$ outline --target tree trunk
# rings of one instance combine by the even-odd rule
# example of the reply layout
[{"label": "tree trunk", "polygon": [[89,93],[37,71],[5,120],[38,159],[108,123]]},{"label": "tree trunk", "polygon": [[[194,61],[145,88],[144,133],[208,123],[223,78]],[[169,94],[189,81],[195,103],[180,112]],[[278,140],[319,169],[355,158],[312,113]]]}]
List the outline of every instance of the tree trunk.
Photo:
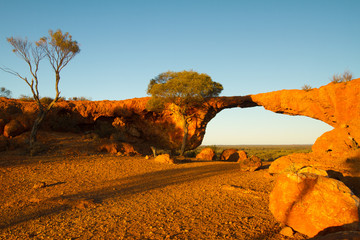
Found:
[{"label": "tree trunk", "polygon": [[180,154],[182,156],[184,156],[185,151],[187,142],[188,134],[188,129],[189,123],[188,125],[187,119],[184,115],[183,118],[183,125],[184,133],[181,147]]},{"label": "tree trunk", "polygon": [[30,136],[30,151],[32,150],[36,141],[37,137],[37,133],[40,126],[47,112],[48,111],[41,110],[40,108],[40,111],[33,125]]}]

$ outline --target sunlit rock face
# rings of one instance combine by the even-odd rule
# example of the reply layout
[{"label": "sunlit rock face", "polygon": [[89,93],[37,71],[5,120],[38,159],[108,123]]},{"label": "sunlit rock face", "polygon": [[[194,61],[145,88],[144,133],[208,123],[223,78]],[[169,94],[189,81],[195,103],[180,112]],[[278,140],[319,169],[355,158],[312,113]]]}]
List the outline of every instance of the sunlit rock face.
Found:
[{"label": "sunlit rock face", "polygon": [[[193,149],[200,145],[203,139],[208,122],[219,112],[224,109],[238,107],[243,108],[261,106],[276,113],[307,116],[324,122],[334,127],[332,131],[326,133],[319,137],[313,147],[313,153],[324,158],[338,158],[349,154],[356,155],[359,148],[360,138],[360,79],[356,79],[346,83],[331,83],[325,86],[307,91],[301,90],[284,90],[247,96],[225,97],[214,98],[202,106],[193,110],[193,118],[189,128],[189,136],[187,149]],[[173,149],[178,149],[181,145],[183,133],[181,118],[169,110],[158,113],[146,110],[146,104],[149,97],[116,101],[59,101],[45,120],[42,127],[49,130],[80,132],[78,133],[93,132],[97,133],[102,137],[106,137],[118,141],[141,144],[147,144],[158,148]],[[0,133],[4,136],[4,129],[8,129],[7,124],[13,124],[15,119],[19,125],[19,129],[11,129],[14,135],[30,130],[38,109],[35,103],[12,99],[0,98]]]},{"label": "sunlit rock face", "polygon": [[360,142],[360,79],[356,79],[346,83],[331,83],[322,87],[308,91],[300,90],[285,90],[253,95],[251,96],[252,100],[266,109],[278,113],[282,113],[290,115],[300,115],[309,117],[320,120],[334,127],[334,130],[326,133],[318,138],[313,148],[314,152],[322,153],[327,152],[332,155],[338,155],[344,152],[357,149]]},{"label": "sunlit rock face", "polygon": [[254,95],[251,96],[252,100],[259,105],[264,106],[265,109],[278,113],[307,116],[316,119],[320,120],[334,127],[334,129],[319,136],[312,148],[313,153],[307,155],[306,158],[316,162],[326,163],[330,169],[332,164],[347,168],[351,168],[355,171],[359,171],[360,153],[360,106],[359,102],[360,98],[360,79],[355,79],[346,83],[331,83],[322,87],[308,91],[300,90],[284,90]]},{"label": "sunlit rock face", "polygon": [[270,195],[269,204],[269,209],[277,220],[291,227],[295,230],[311,237],[328,228],[333,227],[342,227],[347,230],[357,230],[359,219],[359,203],[360,199],[352,193],[350,189],[342,182],[334,179],[310,173],[297,173],[290,172],[280,175],[277,179],[275,186]]}]

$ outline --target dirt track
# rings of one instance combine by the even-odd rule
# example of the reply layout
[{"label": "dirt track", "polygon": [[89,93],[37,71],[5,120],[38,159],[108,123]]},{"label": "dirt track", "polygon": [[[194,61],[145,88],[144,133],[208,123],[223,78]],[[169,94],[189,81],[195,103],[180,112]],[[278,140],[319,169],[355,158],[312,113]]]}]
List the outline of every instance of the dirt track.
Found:
[{"label": "dirt track", "polygon": [[[21,154],[8,153],[0,156],[0,239],[287,239],[279,234],[281,227],[275,220],[268,209],[268,197],[273,185],[275,177],[269,175],[266,168],[252,173],[240,171],[238,163],[210,162],[190,162],[175,164],[162,164],[140,157],[122,157],[106,154],[105,155],[81,153],[46,155],[31,158]],[[45,187],[33,187],[44,181]],[[305,239],[300,235],[295,235],[295,239]]]}]

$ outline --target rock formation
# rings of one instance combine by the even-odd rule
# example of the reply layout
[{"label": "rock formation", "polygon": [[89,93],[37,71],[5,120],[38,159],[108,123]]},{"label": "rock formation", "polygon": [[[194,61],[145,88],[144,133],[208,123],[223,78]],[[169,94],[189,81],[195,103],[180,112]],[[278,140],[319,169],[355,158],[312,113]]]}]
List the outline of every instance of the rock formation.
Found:
[{"label": "rock formation", "polygon": [[196,159],[211,161],[216,160],[216,155],[215,151],[211,148],[206,148],[202,149],[200,153],[196,155]]},{"label": "rock formation", "polygon": [[309,173],[287,173],[279,176],[273,190],[270,195],[269,209],[277,220],[299,232],[312,237],[330,227],[340,227],[346,230],[358,230],[359,222],[360,199],[354,195],[348,187],[343,183],[334,179]]},{"label": "rock formation", "polygon": [[[319,137],[313,147],[313,153],[304,158],[318,158],[330,160],[355,158],[359,155],[360,131],[360,79],[356,79],[346,83],[331,83],[325,86],[307,91],[301,90],[283,90],[253,95],[232,97],[220,97],[214,98],[200,108],[194,109],[194,117],[189,127],[189,136],[187,149],[193,149],[200,145],[203,139],[208,122],[213,118],[223,109],[239,107],[243,108],[261,106],[268,110],[278,113],[292,115],[301,115],[320,120],[335,128]],[[151,112],[146,109],[146,104],[149,98],[136,98],[122,101],[59,101],[43,123],[43,128],[58,131],[89,132],[96,132],[102,137],[110,138],[117,141],[153,146],[157,148],[172,149],[178,149],[181,144],[183,131],[181,119],[170,111],[166,110],[160,113]],[[0,98],[0,134],[5,135],[10,138],[25,131],[29,131],[37,111],[35,103],[12,99]]]},{"label": "rock formation", "polygon": [[247,171],[251,172],[255,171],[261,167],[262,165],[262,161],[259,157],[255,156],[251,156],[251,157],[245,159],[239,162],[240,164],[240,169],[243,171]]},{"label": "rock formation", "polygon": [[226,161],[235,162],[239,159],[239,156],[237,152],[239,150],[231,148],[229,149],[227,149],[223,150],[220,156],[220,160],[222,161]]}]

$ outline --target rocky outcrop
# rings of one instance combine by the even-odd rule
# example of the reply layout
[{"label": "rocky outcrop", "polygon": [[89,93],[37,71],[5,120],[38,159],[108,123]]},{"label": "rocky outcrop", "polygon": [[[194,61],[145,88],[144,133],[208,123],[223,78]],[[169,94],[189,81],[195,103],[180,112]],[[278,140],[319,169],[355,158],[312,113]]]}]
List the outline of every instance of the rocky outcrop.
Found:
[{"label": "rocky outcrop", "polygon": [[262,106],[266,109],[278,113],[293,115],[300,115],[309,117],[320,120],[335,128],[319,137],[313,146],[313,152],[323,158],[340,158],[344,157],[344,153],[351,152],[359,150],[360,136],[360,106],[359,102],[360,92],[360,79],[356,79],[346,83],[331,83],[325,86],[308,91],[298,90],[285,90],[253,95],[251,97],[252,101]]},{"label": "rocky outcrop", "polygon": [[[301,90],[285,90],[246,96],[212,98],[203,106],[193,110],[194,114],[193,120],[190,124],[189,129],[187,150],[193,149],[200,145],[203,139],[208,122],[224,109],[238,107],[243,108],[261,106],[276,113],[307,116],[324,122],[334,127],[332,131],[326,133],[319,137],[313,147],[313,159],[327,159],[331,162],[335,159],[346,159],[359,152],[360,134],[360,107],[359,103],[360,91],[360,79],[356,79],[346,83],[331,83],[325,86],[307,91]],[[146,110],[146,104],[149,98],[136,98],[120,101],[59,101],[44,122],[43,127],[51,130],[81,132],[95,132],[102,137],[110,138],[116,141],[153,146],[157,148],[172,149],[180,149],[183,133],[181,118],[166,109],[162,112],[158,113]],[[34,102],[26,102],[12,99],[0,98],[0,118],[4,127],[15,119],[20,123],[15,135],[25,131],[29,131],[37,112],[37,108]]]},{"label": "rocky outcrop", "polygon": [[359,224],[359,219],[360,201],[344,183],[334,179],[309,173],[287,173],[279,176],[275,186],[270,195],[269,208],[272,213],[277,220],[289,226],[299,232],[312,237],[330,227],[341,227],[345,230],[358,230]]}]

